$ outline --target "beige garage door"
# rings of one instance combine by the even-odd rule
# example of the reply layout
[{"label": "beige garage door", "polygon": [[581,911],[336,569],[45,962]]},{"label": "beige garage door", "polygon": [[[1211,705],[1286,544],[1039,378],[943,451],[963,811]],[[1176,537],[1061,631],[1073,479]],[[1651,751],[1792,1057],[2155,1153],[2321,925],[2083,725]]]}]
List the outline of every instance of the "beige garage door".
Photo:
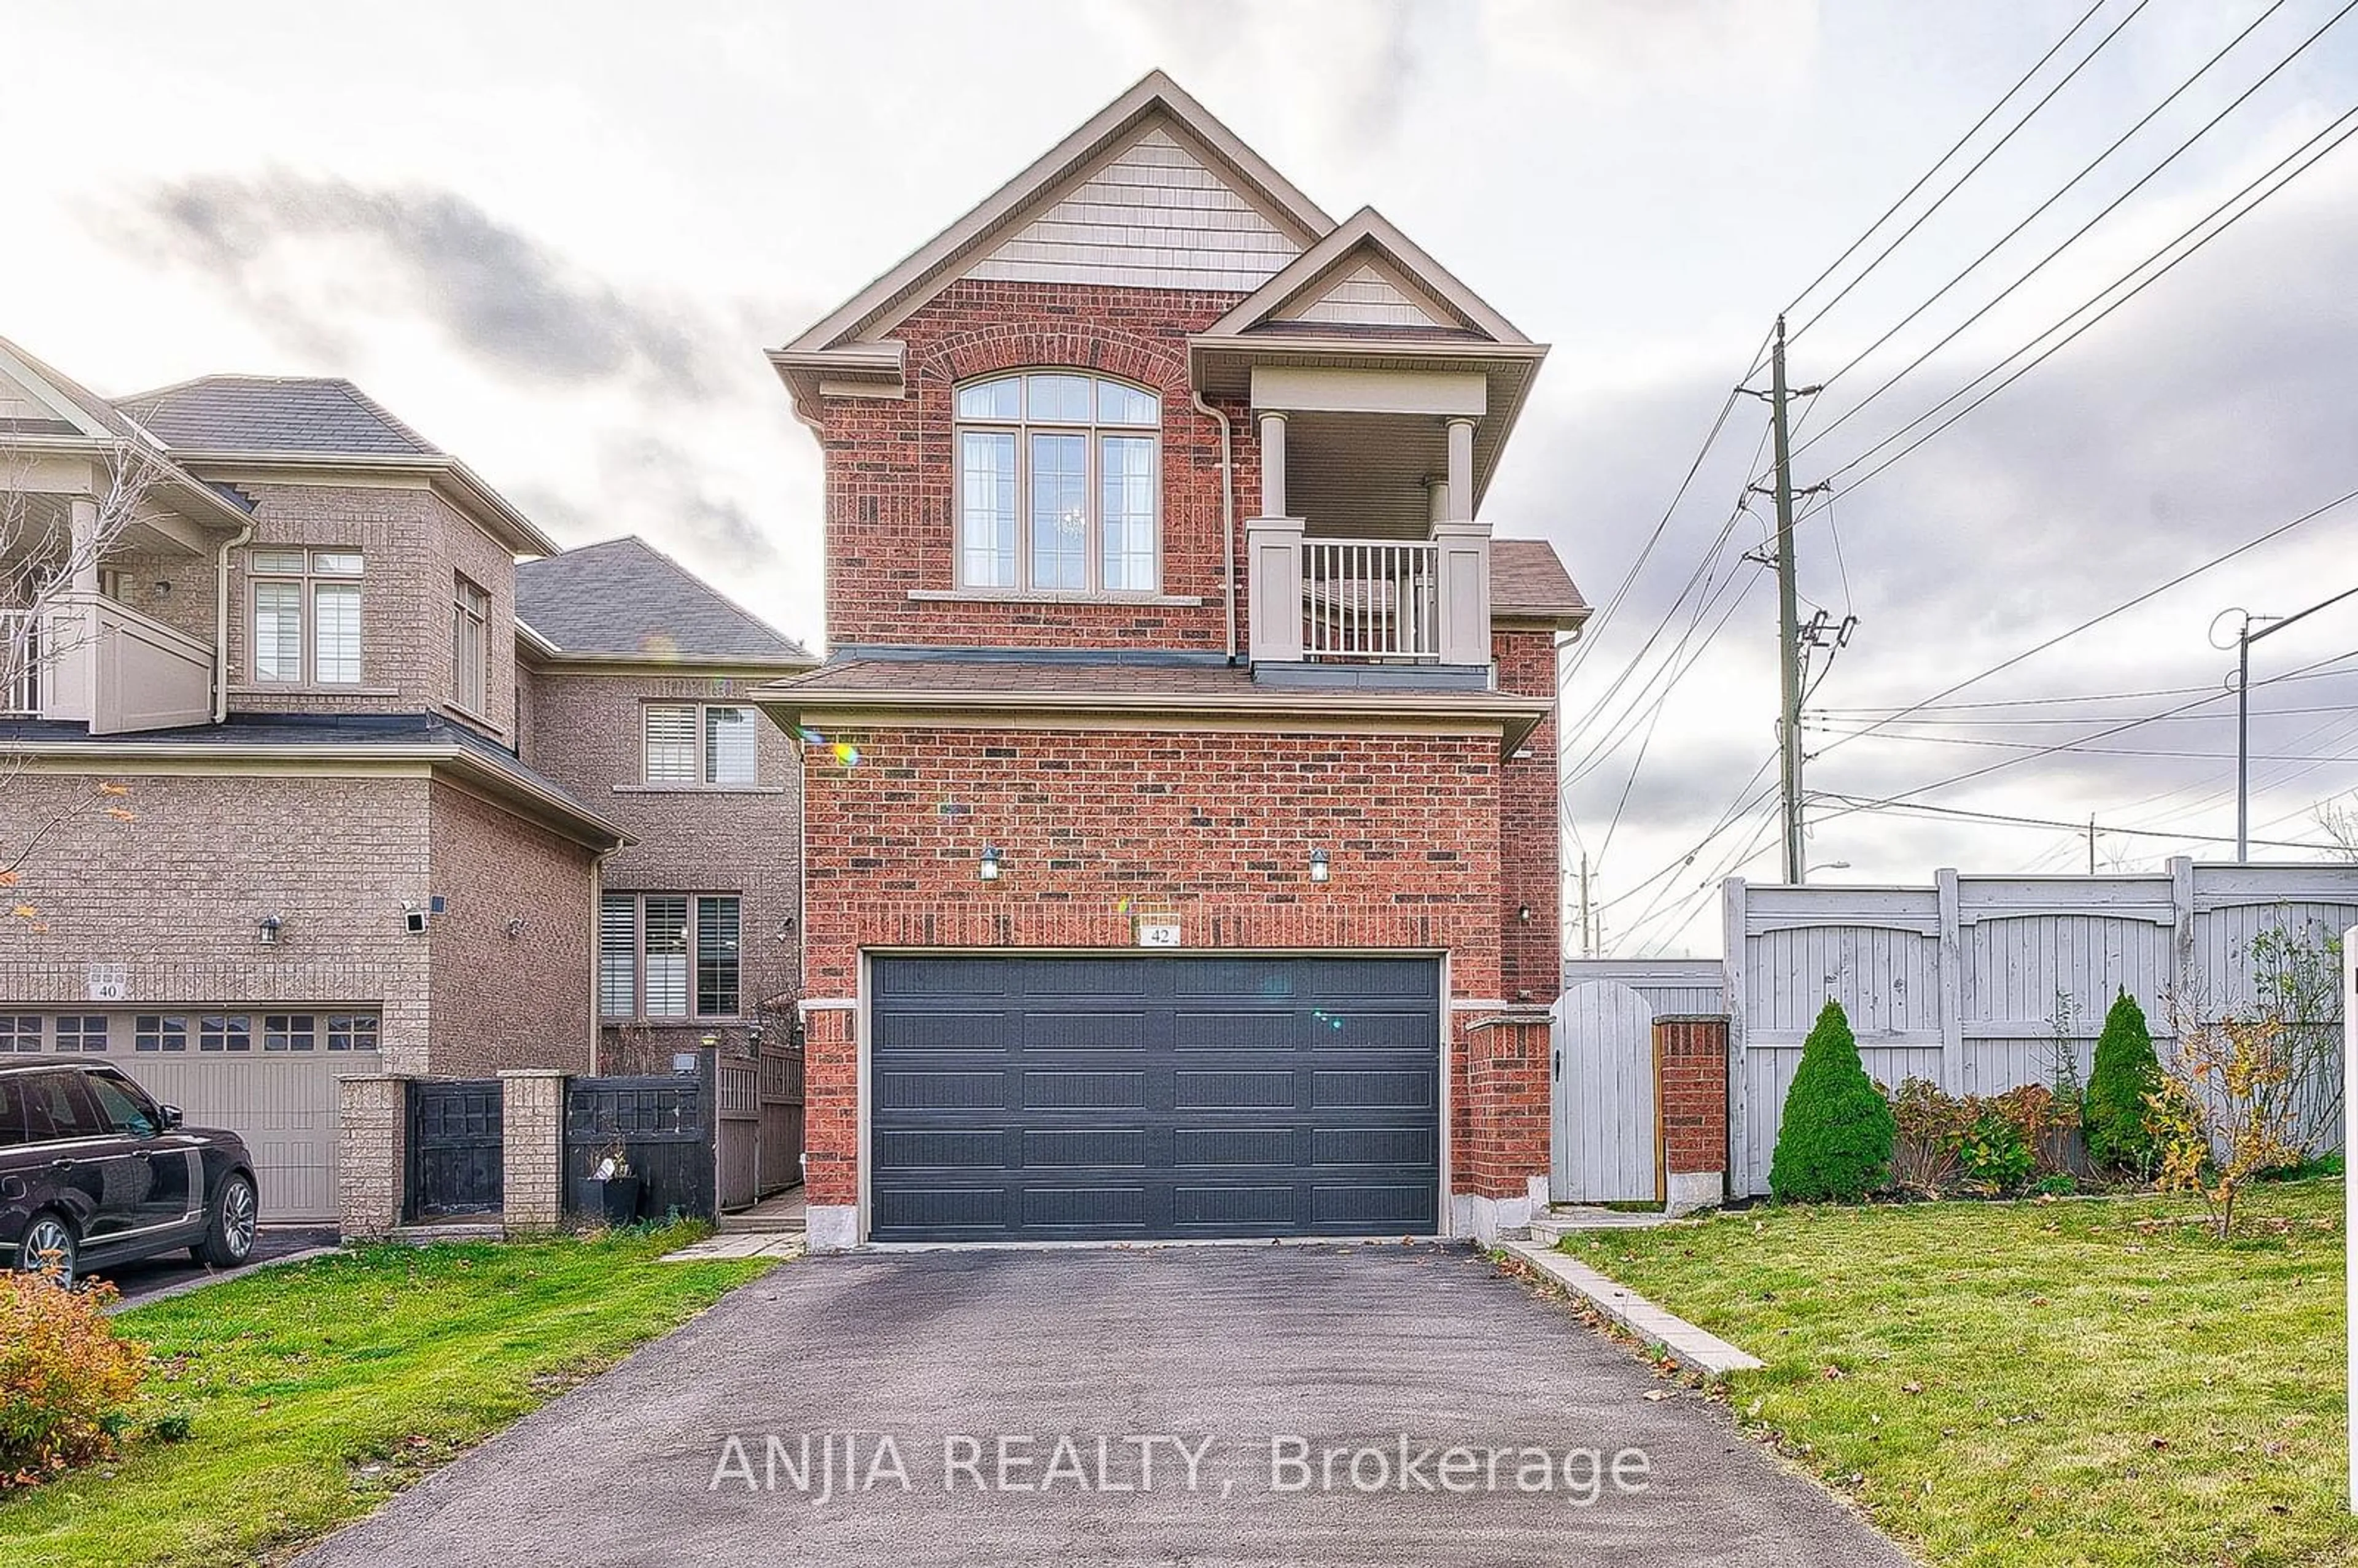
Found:
[{"label": "beige garage door", "polygon": [[125,1054],[114,1058],[157,1100],[180,1107],[188,1125],[226,1128],[241,1135],[255,1159],[263,1222],[335,1222],[338,1076],[376,1073],[381,1060],[376,1053],[340,1051],[332,1054]]}]

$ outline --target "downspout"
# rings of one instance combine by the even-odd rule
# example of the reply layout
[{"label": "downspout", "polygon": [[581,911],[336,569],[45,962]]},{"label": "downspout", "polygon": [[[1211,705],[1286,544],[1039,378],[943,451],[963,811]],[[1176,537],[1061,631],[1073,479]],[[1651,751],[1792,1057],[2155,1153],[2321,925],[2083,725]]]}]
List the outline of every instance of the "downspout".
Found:
[{"label": "downspout", "polygon": [[249,520],[235,535],[222,545],[217,553],[216,581],[216,622],[214,640],[215,661],[213,681],[212,723],[225,723],[228,700],[228,625],[230,603],[230,552],[245,545],[254,533],[254,524]]},{"label": "downspout", "polygon": [[1191,402],[1195,410],[1216,420],[1220,429],[1224,574],[1226,661],[1232,665],[1238,662],[1238,633],[1232,439],[1232,423],[1224,413],[1205,401],[1199,390],[1191,389]]}]

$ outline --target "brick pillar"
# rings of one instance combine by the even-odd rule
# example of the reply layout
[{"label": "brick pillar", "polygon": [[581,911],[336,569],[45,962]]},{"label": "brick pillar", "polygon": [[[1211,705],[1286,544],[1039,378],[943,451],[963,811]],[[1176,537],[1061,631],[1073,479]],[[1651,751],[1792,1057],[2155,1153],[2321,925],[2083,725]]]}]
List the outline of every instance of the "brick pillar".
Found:
[{"label": "brick pillar", "polygon": [[1654,1024],[1658,1114],[1668,1209],[1672,1215],[1716,1206],[1725,1199],[1729,1157],[1728,1098],[1728,1021],[1721,1015],[1659,1016]]},{"label": "brick pillar", "polygon": [[858,1065],[855,1012],[848,1008],[821,1008],[806,1011],[805,1034],[806,1229],[807,1242],[813,1251],[842,1250],[860,1243]]},{"label": "brick pillar", "polygon": [[339,1228],[344,1240],[382,1239],[401,1223],[406,1196],[408,1080],[396,1076],[373,1075],[340,1076],[337,1167]]},{"label": "brick pillar", "polygon": [[556,1070],[534,1069],[502,1072],[503,1227],[509,1233],[553,1231],[561,1226],[564,1213],[563,1140],[568,1075]]},{"label": "brick pillar", "polygon": [[1465,1027],[1456,1044],[1462,1065],[1456,1076],[1464,1101],[1454,1119],[1459,1132],[1453,1148],[1451,1231],[1489,1242],[1504,1232],[1519,1231],[1546,1202],[1552,1129],[1550,1065],[1552,1044],[1551,1015],[1545,1011],[1514,1010],[1475,1020]]}]

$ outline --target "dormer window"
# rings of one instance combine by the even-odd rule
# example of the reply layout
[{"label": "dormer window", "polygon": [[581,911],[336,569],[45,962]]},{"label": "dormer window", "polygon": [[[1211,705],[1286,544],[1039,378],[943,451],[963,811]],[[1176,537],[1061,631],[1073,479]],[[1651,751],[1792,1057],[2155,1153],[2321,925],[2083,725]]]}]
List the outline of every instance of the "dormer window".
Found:
[{"label": "dormer window", "polygon": [[1159,472],[1160,400],[1153,393],[1106,378],[1069,372],[1041,370],[965,384],[956,392],[959,588],[1065,593],[1152,593],[1160,588]]}]

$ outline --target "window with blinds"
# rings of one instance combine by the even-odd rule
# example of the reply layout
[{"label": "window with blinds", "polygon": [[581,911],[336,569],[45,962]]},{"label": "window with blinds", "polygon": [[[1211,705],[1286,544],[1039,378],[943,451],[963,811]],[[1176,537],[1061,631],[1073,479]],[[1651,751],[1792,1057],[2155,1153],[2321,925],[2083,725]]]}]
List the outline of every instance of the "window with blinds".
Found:
[{"label": "window with blinds", "polygon": [[250,552],[247,568],[252,578],[253,676],[258,682],[271,684],[358,685],[362,679],[362,552],[341,550],[259,549]]},{"label": "window with blinds", "polygon": [[735,894],[608,893],[601,899],[598,972],[600,1011],[608,1020],[732,1019],[741,1012],[740,900]]},{"label": "window with blinds", "polygon": [[644,708],[644,782],[653,784],[751,786],[758,784],[759,715],[751,706],[684,703],[649,703]]},{"label": "window with blinds", "polygon": [[455,577],[452,615],[453,684],[454,700],[467,711],[480,715],[488,712],[488,630],[490,601],[487,592],[463,576]]}]

